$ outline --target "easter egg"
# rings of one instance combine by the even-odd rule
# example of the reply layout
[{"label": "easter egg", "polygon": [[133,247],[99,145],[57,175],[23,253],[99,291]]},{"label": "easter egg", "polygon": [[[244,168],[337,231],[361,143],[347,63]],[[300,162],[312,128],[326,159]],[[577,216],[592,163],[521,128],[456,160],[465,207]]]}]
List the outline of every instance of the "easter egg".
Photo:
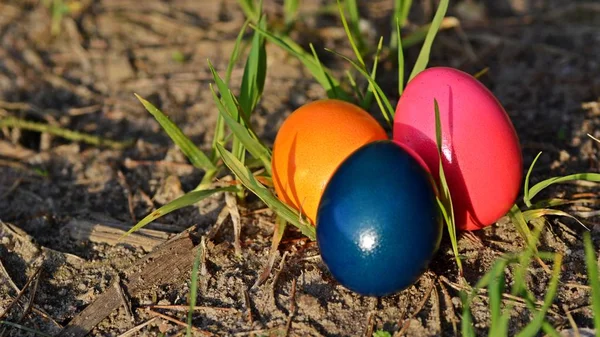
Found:
[{"label": "easter egg", "polygon": [[439,179],[439,157],[436,144],[434,98],[439,105],[442,135],[442,159],[444,171],[453,202],[457,228],[464,230],[477,230],[494,223],[509,211],[518,195],[522,177],[522,156],[518,138],[510,119],[501,104],[485,86],[472,76],[456,69],[443,67],[435,67],[423,71],[409,82],[397,105],[394,123],[393,139],[417,152],[427,164],[436,179]]},{"label": "easter egg", "polygon": [[325,99],[306,104],[294,111],[284,122],[278,132],[273,146],[272,163],[273,184],[279,199],[298,210],[302,211],[314,225],[319,201],[327,182],[339,164],[349,155],[364,144],[374,141],[388,138],[386,132],[371,115],[359,107],[343,101],[332,99]]},{"label": "easter egg", "polygon": [[319,206],[316,224],[316,234],[322,260],[335,280],[345,287],[359,294],[371,296],[383,296],[403,290],[415,282],[427,268],[439,246],[442,234],[442,224],[432,179],[423,161],[411,150],[389,140],[368,143],[353,153],[337,168],[326,187]]}]

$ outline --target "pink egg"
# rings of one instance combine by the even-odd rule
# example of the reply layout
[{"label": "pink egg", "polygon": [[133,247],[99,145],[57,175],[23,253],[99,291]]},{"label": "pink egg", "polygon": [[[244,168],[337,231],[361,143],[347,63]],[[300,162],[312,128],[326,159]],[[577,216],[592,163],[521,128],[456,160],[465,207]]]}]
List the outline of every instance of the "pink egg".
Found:
[{"label": "pink egg", "polygon": [[442,145],[443,167],[452,197],[457,228],[464,230],[477,230],[494,223],[509,211],[519,193],[522,176],[522,156],[518,138],[510,119],[501,105],[491,92],[481,83],[472,76],[456,69],[443,67],[433,67],[422,72],[409,82],[397,105],[393,133],[394,140],[411,148],[422,157],[435,177],[439,182],[439,158],[436,146],[434,99],[438,100],[442,131]]}]

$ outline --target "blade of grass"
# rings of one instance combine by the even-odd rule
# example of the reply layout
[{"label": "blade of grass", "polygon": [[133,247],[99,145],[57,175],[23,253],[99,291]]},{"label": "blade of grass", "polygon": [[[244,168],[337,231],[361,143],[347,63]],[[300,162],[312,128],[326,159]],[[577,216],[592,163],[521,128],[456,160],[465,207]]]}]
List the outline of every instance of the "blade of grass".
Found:
[{"label": "blade of grass", "polygon": [[190,283],[190,287],[189,308],[187,318],[186,337],[192,337],[192,321],[193,317],[194,309],[196,305],[197,298],[198,276],[199,266],[201,257],[203,253],[203,248],[201,247],[197,249],[195,258],[193,263]]},{"label": "blade of grass", "polygon": [[437,100],[434,99],[435,126],[436,128],[436,141],[439,160],[439,189],[441,193],[443,207],[447,216],[446,222],[448,233],[449,234],[455,259],[460,272],[462,275],[462,264],[459,256],[457,240],[455,219],[451,194],[446,179],[443,166],[442,146],[443,146],[441,121],[439,107]]},{"label": "blade of grass", "polygon": [[[266,171],[271,175],[271,155],[270,150],[253,137],[247,127],[232,118],[231,114],[218,98],[211,84],[210,88],[212,92],[214,100],[217,105],[218,110],[225,122],[235,135],[234,139],[237,139],[250,153],[255,158],[261,160]],[[217,148],[222,144],[216,144]],[[236,155],[236,159],[240,160]]]},{"label": "blade of grass", "polygon": [[51,134],[60,137],[73,141],[78,141],[97,146],[104,146],[115,149],[124,149],[134,144],[132,140],[121,142],[107,139],[92,135],[74,131],[56,126],[43,123],[34,122],[12,117],[0,118],[0,128],[8,127]]},{"label": "blade of grass", "polygon": [[[372,80],[376,82],[376,77],[378,64],[383,45],[383,37],[381,37],[378,44],[374,59],[373,68],[370,75]],[[372,103],[373,97],[373,85],[368,85],[367,92],[365,96],[360,105],[363,109],[368,110]]]},{"label": "blade of grass", "polygon": [[562,254],[556,254],[555,256],[551,280],[550,280],[541,310],[537,312],[534,316],[533,320],[522,330],[515,337],[532,337],[538,334],[539,330],[540,330],[545,319],[547,313],[551,306],[553,302],[557,292],[560,274],[562,263]]},{"label": "blade of grass", "polygon": [[429,61],[430,53],[432,44],[439,29],[441,23],[446,13],[448,6],[449,0],[441,0],[433,20],[427,34],[423,45],[416,62],[414,67],[409,78],[409,81],[413,79],[416,75],[425,69]]},{"label": "blade of grass", "polygon": [[249,20],[246,20],[243,25],[238,34],[236,38],[233,50],[228,63],[225,79],[225,83],[229,85],[233,68],[235,64],[239,59],[241,55],[241,46],[245,32],[250,22]]},{"label": "blade of grass", "polygon": [[177,146],[181,149],[185,156],[189,159],[193,166],[206,171],[215,169],[216,168],[212,161],[199,149],[192,142],[164,113],[154,106],[154,105],[137,94],[134,94],[136,97],[143,105],[149,113],[151,113],[165,131]]},{"label": "blade of grass", "polygon": [[[360,19],[357,1],[355,0],[344,0],[344,6],[341,5],[340,0],[337,0],[341,19],[352,46],[356,53],[359,60],[362,60],[362,52],[364,49],[365,45],[363,37],[360,31]],[[349,24],[347,21],[344,14],[343,7],[344,7],[348,10],[349,18]],[[360,62],[363,63],[363,67],[365,62]]]},{"label": "blade of grass", "polygon": [[293,24],[296,19],[298,10],[299,2],[299,0],[284,0],[284,21],[286,26],[286,30],[289,30]]},{"label": "blade of grass", "polygon": [[530,166],[526,175],[524,185],[524,195],[523,200],[527,207],[531,207],[532,205],[530,201],[529,191],[530,193],[529,186],[530,176],[534,166],[540,156],[541,156],[542,152],[540,151],[536,157],[535,157]]},{"label": "blade of grass", "polygon": [[[414,29],[410,34],[406,35],[402,38],[402,43],[404,49],[409,48],[418,44],[424,41],[433,24],[429,23]],[[456,28],[460,25],[460,21],[454,17],[445,17],[442,21],[439,28],[438,32],[452,28]]]},{"label": "blade of grass", "polygon": [[256,195],[270,208],[289,223],[298,228],[305,236],[314,241],[316,237],[315,228],[309,224],[301,222],[299,213],[287,205],[283,203],[272,194],[271,191],[258,182],[251,172],[228,151],[222,145],[216,145],[225,164],[231,170],[247,189]]},{"label": "blade of grass", "polygon": [[[340,96],[339,91],[338,93],[339,88],[334,84],[334,81],[330,74],[326,72],[316,52],[312,43],[308,43],[316,63],[317,64],[323,78],[325,78],[328,83],[328,87],[325,88],[327,92],[329,98],[336,98]],[[328,91],[327,88],[331,88]]]},{"label": "blade of grass", "polygon": [[[348,24],[348,22],[344,13],[344,9],[340,1],[341,0],[337,0],[338,11],[348,40],[356,57],[358,64],[366,73],[367,71],[366,66],[360,49],[356,42],[355,36],[361,37],[360,32],[358,29],[358,10],[357,6],[356,1],[352,0],[346,0],[344,3],[348,5],[351,16],[351,24],[355,25],[356,29]],[[367,90],[372,92],[372,85],[369,80],[369,85]],[[363,104],[362,100],[360,104],[363,109],[366,108]],[[357,21],[352,21],[354,19]]]},{"label": "blade of grass", "polygon": [[483,275],[473,288],[471,288],[470,292],[461,291],[460,295],[463,306],[463,311],[461,317],[461,330],[463,336],[475,337],[475,331],[473,326],[473,322],[470,310],[472,302],[482,288],[488,287],[492,281],[493,275],[491,271],[500,270],[504,270],[510,261],[510,256],[506,255],[505,256],[498,258],[494,263],[490,272]]},{"label": "blade of grass", "polygon": [[[232,118],[237,122],[241,124],[245,127],[247,131],[257,142],[261,143],[259,138],[253,130],[248,119],[244,115],[239,113],[239,105],[236,98],[228,87],[216,71],[212,64],[208,61],[210,70],[221,95],[220,103],[226,108],[225,110],[229,115]],[[233,140],[234,144],[236,140],[234,136]]]},{"label": "blade of grass", "polygon": [[600,331],[600,281],[598,273],[598,268],[595,250],[591,238],[591,234],[588,232],[584,232],[583,235],[585,255],[585,259],[588,277],[588,281],[591,288],[592,306],[595,331]]},{"label": "blade of grass", "polygon": [[412,5],[412,0],[394,0],[394,11],[392,17],[392,29],[390,43],[390,48],[399,52],[402,50],[402,44],[399,37],[401,33],[400,32],[400,28],[404,27],[407,20],[411,5]]},{"label": "blade of grass", "polygon": [[[470,306],[466,305],[463,305],[463,311],[461,317],[461,333],[463,337],[476,337],[476,334],[470,310]],[[463,299],[463,301],[468,301],[467,299]],[[463,297],[467,297],[465,296],[463,295]]]},{"label": "blade of grass", "polygon": [[400,24],[402,28],[406,23],[412,4],[412,0],[402,0],[400,1],[401,5],[401,10],[400,17],[401,19]]},{"label": "blade of grass", "polygon": [[[322,75],[323,71],[328,74],[331,72],[323,66],[309,54],[305,52],[302,48],[289,38],[282,38],[274,35],[251,24],[249,26],[264,35],[268,40],[277,45],[299,60],[306,68],[320,85],[324,88],[329,98],[335,98],[346,101],[351,102],[351,98],[339,88],[339,83],[331,76],[327,77]],[[333,91],[333,88],[337,88],[338,90]],[[329,83],[333,82],[333,86]]]},{"label": "blade of grass", "polygon": [[[233,94],[227,85],[217,73],[212,64],[208,59],[209,68],[213,76],[213,78],[219,90],[221,97],[220,101],[219,99],[214,101],[222,102],[230,116],[235,120],[243,123],[244,119],[244,115],[240,113],[235,98]],[[234,137],[232,140],[232,151],[238,160],[244,161],[244,155],[245,151],[244,147],[238,138]],[[212,91],[212,85],[211,88]]]},{"label": "blade of grass", "polygon": [[[398,93],[400,97],[403,93],[404,87],[404,60],[403,45],[401,35],[401,25],[400,20],[396,17],[396,35],[398,48],[397,49],[398,71]],[[405,2],[410,2],[409,0]]]},{"label": "blade of grass", "polygon": [[[225,81],[226,85],[228,86],[230,82],[232,72],[235,64],[239,58],[241,54],[241,46],[243,39],[244,34],[249,24],[249,20],[247,19],[241,29],[236,38],[233,50],[229,60],[226,72]],[[225,138],[225,123],[220,113],[217,117],[215,128],[215,134],[213,138],[211,149],[211,156],[213,163],[216,163],[218,159],[218,154],[216,148],[216,143],[224,144]]]},{"label": "blade of grass", "polygon": [[392,122],[395,111],[392,106],[390,102],[379,85],[373,80],[368,72],[363,68],[355,62],[349,58],[337,52],[327,48],[324,49],[346,60],[365,77],[374,88],[374,95],[379,107],[381,110],[384,118],[390,127],[392,126]]},{"label": "blade of grass", "polygon": [[583,204],[600,204],[600,199],[595,199],[585,198],[569,200],[567,199],[553,198],[551,199],[543,200],[535,203],[532,207],[534,208],[538,208],[553,207],[580,203]]},{"label": "blade of grass", "polygon": [[[244,70],[239,98],[239,102],[242,112],[247,120],[249,119],[257,104],[263,91],[266,77],[266,67],[267,57],[265,48],[264,37],[263,35],[255,31],[252,41],[252,46]],[[258,25],[261,29],[266,29],[266,21],[264,17],[260,18]]]},{"label": "blade of grass", "polygon": [[534,238],[522,213],[518,206],[514,204],[508,214],[512,222],[515,226],[517,230],[526,242],[528,246],[536,250],[535,245]]},{"label": "blade of grass", "polygon": [[[523,296],[527,307],[534,315],[539,312],[537,307],[536,300],[535,296],[529,291],[525,288],[525,296]],[[561,337],[560,335],[552,325],[545,320],[542,323],[541,327],[545,334],[550,337]]]},{"label": "blade of grass", "polygon": [[534,228],[534,232],[530,234],[531,238],[526,249],[522,253],[518,254],[518,263],[517,267],[513,272],[513,284],[511,288],[511,294],[516,296],[522,293],[527,290],[526,277],[528,270],[530,264],[535,255],[541,256],[542,254],[537,251],[537,245],[543,226],[538,226]]},{"label": "blade of grass", "polygon": [[529,191],[529,200],[533,199],[537,194],[547,187],[553,184],[567,182],[572,181],[583,180],[593,182],[600,182],[600,174],[596,173],[577,173],[579,174],[574,174],[561,177],[555,177],[545,180],[534,185]]},{"label": "blade of grass", "polygon": [[237,186],[229,186],[206,190],[191,191],[154,211],[141,220],[126,233],[122,235],[121,239],[138,230],[153,221],[163,216],[181,208],[189,206],[194,204],[216,193],[223,192],[237,192],[240,188]]},{"label": "blade of grass", "polygon": [[253,22],[257,22],[259,18],[260,13],[257,12],[254,6],[253,0],[237,0],[239,5],[244,13],[245,16]]},{"label": "blade of grass", "polygon": [[489,333],[489,336],[506,336],[507,334],[506,327],[507,329],[507,324],[505,324],[506,316],[502,309],[502,295],[505,289],[505,277],[504,266],[501,264],[495,264],[491,271],[491,279],[488,285],[489,305],[491,317],[491,321]]},{"label": "blade of grass", "polygon": [[530,222],[534,219],[541,218],[549,215],[556,216],[567,217],[572,219],[576,221],[587,230],[590,231],[585,225],[574,216],[566,212],[560,210],[543,208],[544,209],[533,209],[522,212],[524,218],[526,222]]},{"label": "blade of grass", "polygon": [[353,92],[356,96],[357,100],[359,100],[359,101],[364,99],[364,96],[358,87],[358,86],[352,74],[349,70],[346,70],[345,73],[347,77],[353,91]]}]

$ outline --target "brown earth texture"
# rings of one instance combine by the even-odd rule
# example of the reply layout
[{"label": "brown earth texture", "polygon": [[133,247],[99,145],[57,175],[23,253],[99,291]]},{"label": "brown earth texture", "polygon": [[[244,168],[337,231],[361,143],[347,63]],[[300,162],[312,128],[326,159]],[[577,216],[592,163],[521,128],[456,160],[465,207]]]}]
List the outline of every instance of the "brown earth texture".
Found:
[{"label": "brown earth texture", "polygon": [[[252,195],[240,204],[220,193],[158,219],[139,232],[119,242],[122,234],[147,214],[197,186],[204,172],[194,168],[134,96],[135,92],[160,107],[201,149],[209,151],[218,112],[208,85],[213,82],[207,59],[223,74],[245,17],[236,0],[101,0],[61,1],[72,9],[57,20],[42,0],[0,0],[0,120],[18,118],[132,144],[123,148],[74,140],[48,133],[4,126],[0,130],[0,311],[0,336],[69,335],[112,336],[185,336],[192,264],[197,252],[201,262],[192,334],[211,336],[370,336],[381,330],[396,336],[449,336],[460,335],[461,283],[449,241],[445,238],[430,268],[413,286],[398,294],[380,298],[359,296],[335,282],[320,259],[317,246],[294,229],[287,230],[273,260],[273,268],[262,283],[255,285],[268,262],[275,215]],[[460,23],[437,34],[429,66],[452,66],[473,74],[488,68],[480,79],[506,107],[521,140],[525,172],[538,152],[544,151],[532,173],[532,183],[557,175],[599,171],[599,144],[586,135],[600,136],[600,3],[596,1],[534,0],[451,1],[447,15]],[[594,328],[581,234],[587,229],[569,218],[549,217],[540,238],[539,249],[565,255],[557,294],[546,319],[559,330]],[[325,93],[299,61],[277,46],[267,42],[268,67],[264,94],[250,123],[269,147],[283,119],[302,104],[325,97]],[[342,78],[350,64],[323,50],[329,48],[352,55],[333,0],[300,0],[299,17],[289,36],[306,48],[311,41],[325,64]],[[458,234],[466,281],[473,286],[503,253],[522,251],[525,243],[509,220],[505,219],[480,231]],[[600,247],[598,185],[580,182],[553,186],[543,193],[546,198],[589,199],[584,203],[559,208],[575,215],[590,229],[595,246]],[[365,35],[373,48],[380,35],[388,42],[393,4],[391,0],[358,1]],[[526,281],[538,301],[542,301],[550,279],[549,266],[533,261]],[[438,1],[414,1],[405,34],[432,20]],[[395,64],[391,55],[383,55],[378,80],[394,105],[397,101]],[[514,306],[508,334],[514,335],[533,318],[522,300],[506,295],[502,300]],[[491,316],[485,291],[473,302],[474,325],[479,335],[486,335]],[[263,7],[271,25],[282,23],[283,1],[266,0]],[[237,246],[233,217],[218,217],[226,204],[239,211],[241,234]],[[232,71],[231,88],[239,88],[244,62],[238,62]],[[405,49],[407,65],[415,64],[420,44]],[[381,116],[375,103],[370,111]],[[251,40],[251,29],[243,39]]]}]

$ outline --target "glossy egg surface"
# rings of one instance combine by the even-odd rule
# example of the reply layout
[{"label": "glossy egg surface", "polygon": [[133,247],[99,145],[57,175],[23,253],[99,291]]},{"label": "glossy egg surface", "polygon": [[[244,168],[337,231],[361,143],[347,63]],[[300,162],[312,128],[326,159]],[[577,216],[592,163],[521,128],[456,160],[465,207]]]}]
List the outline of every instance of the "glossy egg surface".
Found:
[{"label": "glossy egg surface", "polygon": [[518,138],[510,119],[501,105],[491,92],[481,83],[469,74],[452,68],[434,67],[422,72],[409,82],[397,105],[394,124],[393,139],[411,148],[421,156],[437,179],[438,175],[439,161],[436,145],[434,98],[439,102],[442,136],[443,167],[453,200],[457,228],[464,230],[476,230],[494,223],[509,211],[518,195],[522,177],[522,156]]},{"label": "glossy egg surface", "polygon": [[326,184],[336,168],[350,154],[361,146],[370,142],[389,138],[386,132],[371,115],[359,107],[343,101],[331,99],[326,99],[309,103],[295,110],[284,122],[279,130],[274,143],[272,159],[273,183],[278,197],[287,204],[303,212],[314,225],[318,204]]},{"label": "glossy egg surface", "polygon": [[413,152],[392,141],[371,142],[356,151],[343,162],[332,176],[323,194],[318,211],[316,227],[317,241],[322,259],[335,279],[343,286],[360,294],[372,296],[383,296],[400,291],[414,283],[427,268],[439,245],[442,233],[442,228],[431,177],[423,163]]}]

